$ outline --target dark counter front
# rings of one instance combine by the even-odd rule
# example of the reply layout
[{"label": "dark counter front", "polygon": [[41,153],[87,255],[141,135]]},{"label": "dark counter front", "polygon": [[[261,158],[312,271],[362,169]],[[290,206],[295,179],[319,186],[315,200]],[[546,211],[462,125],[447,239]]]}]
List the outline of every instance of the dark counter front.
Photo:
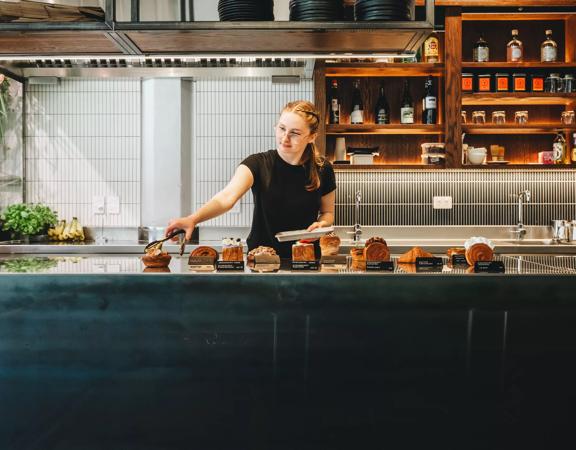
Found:
[{"label": "dark counter front", "polygon": [[574,418],[576,366],[576,310],[573,296],[576,275],[543,272],[539,274],[482,275],[390,274],[379,276],[355,274],[322,274],[314,277],[289,274],[1,274],[0,282],[0,448],[13,450],[156,449],[207,449],[462,448],[473,449],[546,448],[563,441]]}]

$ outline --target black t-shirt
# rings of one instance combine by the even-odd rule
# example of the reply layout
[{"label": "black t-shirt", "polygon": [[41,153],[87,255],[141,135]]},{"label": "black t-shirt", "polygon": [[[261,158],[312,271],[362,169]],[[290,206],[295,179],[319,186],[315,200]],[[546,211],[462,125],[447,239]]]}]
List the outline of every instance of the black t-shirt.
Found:
[{"label": "black t-shirt", "polygon": [[292,165],[286,162],[281,158],[276,150],[259,153],[250,156],[240,163],[249,168],[253,175],[254,179],[252,190],[255,206],[251,231],[247,240],[248,248],[252,249],[260,245],[273,247],[283,259],[291,257],[291,250],[292,242],[285,242],[281,243],[274,237],[278,232],[305,229],[317,220],[320,209],[322,197],[336,189],[335,175],[331,164],[326,160],[320,170],[320,188],[314,191],[307,191],[306,186],[308,182],[308,171],[304,165]]}]

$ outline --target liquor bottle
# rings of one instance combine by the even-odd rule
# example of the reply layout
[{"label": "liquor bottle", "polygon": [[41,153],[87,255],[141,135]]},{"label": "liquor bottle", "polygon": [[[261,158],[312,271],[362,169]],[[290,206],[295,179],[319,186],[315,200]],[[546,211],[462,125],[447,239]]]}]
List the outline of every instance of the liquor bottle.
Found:
[{"label": "liquor bottle", "polygon": [[437,37],[433,34],[429,37],[428,37],[424,43],[424,62],[429,63],[435,63],[439,61],[439,42]]},{"label": "liquor bottle", "polygon": [[554,164],[564,164],[566,157],[566,141],[562,133],[560,131],[556,136],[553,142],[553,160]]},{"label": "liquor bottle", "polygon": [[576,132],[574,133],[573,134],[573,138],[571,156],[571,160],[572,164],[576,164]]},{"label": "liquor bottle", "polygon": [[432,76],[428,76],[428,77],[425,83],[425,94],[423,98],[422,124],[437,124],[437,98],[434,92],[433,80]]},{"label": "liquor bottle", "polygon": [[375,110],[375,124],[390,124],[390,111],[388,102],[385,93],[384,83],[383,82],[380,86],[379,96],[377,102]]},{"label": "liquor bottle", "polygon": [[352,97],[351,120],[352,124],[364,124],[364,107],[360,90],[360,81],[356,80],[354,83],[354,88]]},{"label": "liquor bottle", "polygon": [[507,62],[521,62],[523,59],[523,46],[522,42],[518,38],[518,30],[514,29],[511,33],[512,35],[512,39],[507,45]]},{"label": "liquor bottle", "polygon": [[485,41],[481,35],[478,40],[474,45],[473,50],[473,62],[489,62],[489,47],[486,41]]},{"label": "liquor bottle", "polygon": [[338,81],[333,78],[329,95],[329,124],[340,124],[340,101],[338,91]]},{"label": "liquor bottle", "polygon": [[557,44],[552,38],[552,30],[546,30],[546,39],[541,45],[541,62],[553,62],[557,61]]},{"label": "liquor bottle", "polygon": [[409,81],[410,80],[406,79],[404,85],[403,93],[402,97],[400,113],[400,122],[403,124],[414,124],[414,106],[410,92],[410,88]]}]

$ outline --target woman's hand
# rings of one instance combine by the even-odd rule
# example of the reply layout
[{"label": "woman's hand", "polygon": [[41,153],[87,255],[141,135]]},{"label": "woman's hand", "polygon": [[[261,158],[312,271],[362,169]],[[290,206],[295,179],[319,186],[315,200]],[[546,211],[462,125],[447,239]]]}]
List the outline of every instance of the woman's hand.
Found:
[{"label": "woman's hand", "polygon": [[318,228],[321,228],[327,226],[325,222],[323,221],[316,221],[309,226],[306,231],[310,232]]},{"label": "woman's hand", "polygon": [[[196,224],[192,216],[183,217],[178,219],[174,219],[169,222],[165,235],[168,236],[172,232],[178,229],[185,230],[185,241],[189,241],[192,237],[192,233],[196,225]],[[179,237],[175,236],[172,240],[177,241]]]}]

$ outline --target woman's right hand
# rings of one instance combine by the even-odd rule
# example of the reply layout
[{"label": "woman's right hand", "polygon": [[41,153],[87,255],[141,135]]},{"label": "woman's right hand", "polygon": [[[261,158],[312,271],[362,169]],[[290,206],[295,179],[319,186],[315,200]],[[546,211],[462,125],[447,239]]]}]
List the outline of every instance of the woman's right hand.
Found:
[{"label": "woman's right hand", "polygon": [[[192,233],[196,225],[195,220],[190,216],[180,218],[171,220],[168,225],[165,235],[168,236],[172,232],[176,230],[181,229],[185,231],[185,241],[189,241],[192,237]],[[175,237],[171,240],[177,241],[179,237]]]}]

